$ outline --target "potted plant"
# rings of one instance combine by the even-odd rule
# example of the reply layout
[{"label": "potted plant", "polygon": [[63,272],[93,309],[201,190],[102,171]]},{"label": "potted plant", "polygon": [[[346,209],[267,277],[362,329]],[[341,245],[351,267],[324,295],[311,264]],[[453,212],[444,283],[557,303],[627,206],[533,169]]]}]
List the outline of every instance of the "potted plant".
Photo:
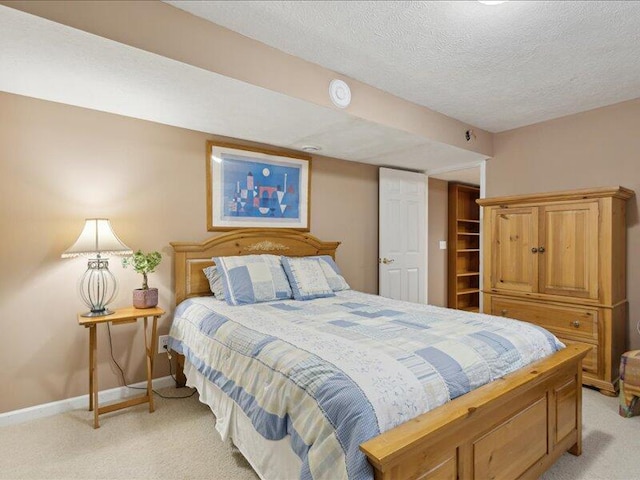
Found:
[{"label": "potted plant", "polygon": [[137,308],[150,308],[155,307],[158,303],[158,288],[148,288],[148,283],[147,274],[154,272],[156,267],[160,264],[162,257],[160,253],[156,251],[144,254],[140,249],[131,256],[123,258],[122,263],[123,267],[131,266],[138,273],[143,274],[143,281],[142,288],[133,290],[133,305]]}]

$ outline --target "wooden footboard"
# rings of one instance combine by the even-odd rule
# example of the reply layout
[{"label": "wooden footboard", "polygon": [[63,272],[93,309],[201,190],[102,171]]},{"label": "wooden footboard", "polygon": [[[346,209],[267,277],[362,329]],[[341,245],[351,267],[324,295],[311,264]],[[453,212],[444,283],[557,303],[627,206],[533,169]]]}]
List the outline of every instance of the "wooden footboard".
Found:
[{"label": "wooden footboard", "polygon": [[590,348],[582,346],[572,345],[554,355],[491,383],[380,435],[362,444],[361,449],[367,456],[374,469],[376,480],[425,479],[500,479],[537,478],[566,451],[576,455],[581,455],[582,370],[580,364]]},{"label": "wooden footboard", "polygon": [[[362,444],[360,448],[367,456],[374,469],[376,480],[478,479],[498,479],[537,478],[565,452],[580,456],[582,437],[582,360],[589,350],[586,346],[572,345],[554,355],[489,384],[401,425]],[[178,370],[176,374],[177,387],[184,386],[186,381],[183,371],[184,356],[177,354]]]}]

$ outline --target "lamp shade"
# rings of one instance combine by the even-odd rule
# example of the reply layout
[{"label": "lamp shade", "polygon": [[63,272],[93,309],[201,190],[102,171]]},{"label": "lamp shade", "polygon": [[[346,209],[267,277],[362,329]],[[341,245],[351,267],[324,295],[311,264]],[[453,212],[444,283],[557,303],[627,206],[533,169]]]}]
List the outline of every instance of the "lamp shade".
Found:
[{"label": "lamp shade", "polygon": [[118,255],[132,255],[132,250],[121,241],[114,232],[108,219],[93,218],[85,220],[85,225],[80,235],[74,244],[65,251],[60,257],[64,258],[93,255],[93,254],[102,253]]}]

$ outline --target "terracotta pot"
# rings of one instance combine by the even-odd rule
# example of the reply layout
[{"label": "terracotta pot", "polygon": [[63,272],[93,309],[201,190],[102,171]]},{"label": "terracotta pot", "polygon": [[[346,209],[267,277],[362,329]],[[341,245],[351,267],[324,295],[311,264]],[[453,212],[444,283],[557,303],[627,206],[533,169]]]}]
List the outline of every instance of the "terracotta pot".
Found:
[{"label": "terracotta pot", "polygon": [[151,308],[157,306],[158,302],[158,288],[150,288],[148,289],[137,289],[133,290],[133,307],[143,309],[146,308]]}]

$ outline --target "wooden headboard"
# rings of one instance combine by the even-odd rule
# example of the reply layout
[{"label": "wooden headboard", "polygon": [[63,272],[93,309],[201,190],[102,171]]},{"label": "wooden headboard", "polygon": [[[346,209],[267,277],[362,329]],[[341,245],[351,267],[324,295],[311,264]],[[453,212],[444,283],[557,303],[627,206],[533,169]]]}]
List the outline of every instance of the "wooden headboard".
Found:
[{"label": "wooden headboard", "polygon": [[201,243],[174,242],[170,243],[174,250],[175,284],[176,305],[188,297],[211,295],[208,281],[202,269],[214,264],[211,257],[218,256],[231,256],[257,254],[269,254],[294,256],[331,255],[335,260],[335,251],[341,242],[323,242],[308,233],[285,229],[274,229],[252,228],[232,231],[212,238]]}]

